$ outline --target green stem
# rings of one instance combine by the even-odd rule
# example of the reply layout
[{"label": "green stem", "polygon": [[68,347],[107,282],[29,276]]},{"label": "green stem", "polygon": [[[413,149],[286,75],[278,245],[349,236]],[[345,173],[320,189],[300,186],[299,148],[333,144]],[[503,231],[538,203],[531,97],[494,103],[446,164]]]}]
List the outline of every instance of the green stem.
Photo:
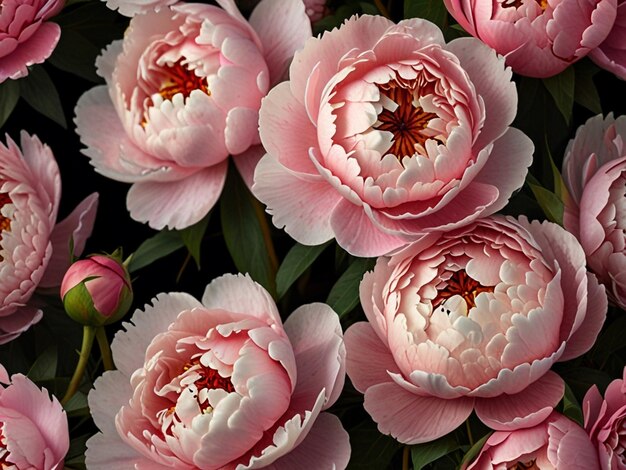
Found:
[{"label": "green stem", "polygon": [[469,443],[470,443],[470,447],[474,445],[474,441],[472,433],[471,428],[469,421],[469,417],[465,422],[468,435]]},{"label": "green stem", "polygon": [[272,273],[272,278],[275,278],[275,275],[278,269],[279,263],[274,247],[270,231],[265,213],[259,201],[253,199],[252,201],[254,206],[255,212],[260,225],[271,265]]},{"label": "green stem", "polygon": [[409,470],[409,462],[410,450],[410,446],[406,445],[403,450],[402,465],[402,469],[405,470]]},{"label": "green stem", "polygon": [[83,337],[79,360],[65,395],[61,401],[61,405],[65,405],[69,401],[79,388],[88,362],[96,332],[96,328],[91,326],[83,326]]},{"label": "green stem", "polygon": [[111,351],[105,329],[102,325],[96,329],[96,338],[98,343],[102,358],[103,364],[105,371],[115,370],[115,366],[113,360]]}]

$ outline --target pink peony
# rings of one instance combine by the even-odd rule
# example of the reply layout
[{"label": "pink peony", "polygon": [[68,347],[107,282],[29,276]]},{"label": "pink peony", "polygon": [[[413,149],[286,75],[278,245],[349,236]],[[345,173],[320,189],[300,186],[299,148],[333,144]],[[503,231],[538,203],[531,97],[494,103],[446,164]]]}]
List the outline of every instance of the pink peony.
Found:
[{"label": "pink peony", "polygon": [[293,53],[311,34],[310,23],[301,0],[263,0],[257,5],[248,22],[243,18],[232,0],[218,0],[222,8],[203,4],[181,3],[157,13],[147,13],[133,18],[123,40],[113,42],[97,60],[98,72],[108,84],[88,90],[78,101],[75,120],[81,140],[87,147],[83,152],[100,173],[116,180],[133,183],[127,198],[127,206],[132,217],[157,229],[165,227],[180,229],[192,225],[204,217],[217,201],[225,181],[228,154],[233,155],[245,178],[251,180],[254,166],[261,153],[258,132],[258,112],[261,100],[273,84],[282,79]]},{"label": "pink peony", "polygon": [[8,79],[17,79],[28,75],[28,66],[41,63],[51,55],[60,37],[61,31],[59,25],[46,21],[61,11],[64,5],[64,0],[3,0],[0,4],[0,84]]},{"label": "pink peony", "polygon": [[86,464],[92,470],[117,468],[178,469],[254,469],[268,467],[275,469],[345,469],[350,455],[349,438],[337,417],[323,411],[335,402],[343,387],[345,375],[345,351],[338,316],[325,304],[304,305],[292,313],[283,326],[274,301],[265,290],[246,276],[225,275],[208,284],[201,303],[189,295],[180,293],[161,294],[143,311],[137,309],[125,331],[118,332],[112,344],[113,355],[118,371],[104,372],[89,395],[90,410],[101,432],[87,442]]},{"label": "pink peony", "polygon": [[613,73],[621,79],[626,80],[626,0],[618,0],[617,15],[615,22],[607,38],[596,48],[591,51],[589,55],[594,62],[601,67]]},{"label": "pink peony", "polygon": [[256,168],[253,193],[266,204],[276,226],[282,227],[301,244],[316,245],[335,237],[340,245],[355,256],[373,256],[385,254],[432,230],[451,230],[504,208],[513,191],[522,186],[533,151],[533,144],[521,131],[509,127],[517,110],[517,95],[510,71],[492,50],[474,38],[459,39],[446,44],[438,27],[422,19],[410,19],[397,24],[377,15],[351,18],[338,29],[309,40],[295,56],[290,69],[290,81],[276,86],[263,102],[260,114],[260,134],[267,153]]},{"label": "pink peony", "polygon": [[74,244],[74,255],[80,255],[93,226],[97,204],[97,194],[92,194],[77,206],[71,214],[60,223],[56,223],[61,190],[59,169],[50,148],[42,144],[37,137],[21,132],[21,150],[8,136],[6,147],[0,142],[0,344],[10,341],[41,319],[42,311],[35,305],[28,303],[37,287],[58,287],[67,268],[70,264],[70,239]]},{"label": "pink peony", "polygon": [[590,119],[579,128],[574,139],[570,141],[566,150],[563,165],[563,177],[570,195],[565,201],[564,227],[578,238],[586,254],[589,267],[606,287],[610,299],[621,307],[626,309],[626,241],[624,237],[626,226],[626,150],[624,143],[626,136],[626,116],[615,119],[610,114],[605,118],[599,115]]},{"label": "pink peony", "polygon": [[511,432],[503,431],[493,433],[486,442],[477,458],[467,469],[472,470],[540,469],[545,470],[591,470],[598,469],[598,461],[593,446],[584,430],[574,422],[557,412],[553,412],[545,421],[531,428],[516,430]]},{"label": "pink peony", "polygon": [[556,75],[600,45],[607,37],[616,19],[617,0],[496,0],[492,1],[478,0],[443,0],[450,13],[468,33],[480,39],[506,57],[506,63],[518,74],[541,78]]},{"label": "pink peony", "polygon": [[63,470],[63,460],[69,449],[69,434],[67,418],[62,406],[54,396],[51,397],[45,389],[41,390],[35,384],[22,374],[13,375],[10,381],[6,370],[0,364],[0,382],[8,384],[7,388],[0,385],[0,467],[8,469]]},{"label": "pink peony", "polygon": [[492,429],[507,431],[533,426],[546,419],[563,395],[563,381],[549,369],[554,363],[580,356],[592,346],[605,318],[607,307],[606,295],[594,276],[586,271],[584,253],[575,238],[556,224],[493,216],[479,221],[468,227],[443,234],[429,234],[390,258],[379,258],[373,272],[366,273],[360,285],[361,303],[369,322],[357,322],[346,331],[347,371],[355,387],[365,394],[365,408],[377,423],[380,431],[408,444],[431,441],[455,429],[475,410],[479,419]]},{"label": "pink peony", "polygon": [[623,379],[614,380],[608,387],[603,398],[594,384],[586,394],[583,401],[584,425],[592,441],[597,447],[597,451],[600,464],[599,468],[603,470],[626,470],[626,367]]}]

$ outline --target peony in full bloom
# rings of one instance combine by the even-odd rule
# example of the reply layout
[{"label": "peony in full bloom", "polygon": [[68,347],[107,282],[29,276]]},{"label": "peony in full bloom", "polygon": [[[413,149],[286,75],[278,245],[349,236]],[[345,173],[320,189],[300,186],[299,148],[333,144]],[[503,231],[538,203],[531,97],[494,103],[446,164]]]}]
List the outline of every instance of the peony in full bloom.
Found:
[{"label": "peony in full bloom", "polygon": [[67,218],[57,224],[58,207],[61,195],[61,183],[59,170],[52,151],[35,136],[21,132],[21,148],[8,137],[6,146],[0,142],[0,344],[10,341],[42,318],[42,310],[29,302],[37,287],[58,287],[70,262],[70,239],[74,244],[74,255],[79,255],[84,248],[85,243],[92,230],[97,206],[97,194],[92,194],[79,204]]},{"label": "peony in full bloom", "polygon": [[617,0],[496,0],[492,1],[478,0],[443,0],[450,13],[468,33],[480,39],[506,57],[506,62],[516,73],[527,76],[544,78],[558,74],[570,65],[587,55],[607,38],[616,20]]},{"label": "peony in full bloom", "polygon": [[113,357],[118,370],[104,373],[88,396],[90,409],[101,432],[87,442],[86,465],[92,470],[117,468],[178,469],[254,469],[268,467],[274,469],[344,469],[349,459],[350,451],[349,439],[338,418],[324,411],[336,401],[343,387],[345,376],[345,348],[337,315],[325,304],[306,304],[293,312],[283,324],[273,299],[263,288],[245,275],[225,275],[208,284],[201,303],[191,296],[181,293],[161,294],[142,311],[137,309],[125,330],[117,333],[112,344]]},{"label": "peony in full bloom", "polygon": [[391,257],[379,258],[373,272],[366,273],[360,285],[361,304],[369,321],[356,323],[346,330],[347,372],[355,387],[365,394],[364,406],[384,434],[390,434],[401,442],[411,444],[431,441],[455,429],[475,410],[479,419],[492,429],[506,431],[535,426],[550,414],[563,395],[563,380],[549,369],[555,362],[568,360],[584,353],[592,346],[605,319],[607,300],[604,289],[586,269],[584,254],[575,237],[554,223],[492,216],[453,232],[428,235]]},{"label": "peony in full bloom", "polygon": [[81,140],[87,147],[83,152],[101,174],[119,181],[133,183],[126,198],[131,217],[156,229],[167,227],[181,229],[196,223],[206,215],[216,202],[223,188],[230,154],[250,184],[255,165],[262,152],[258,132],[258,112],[261,100],[272,85],[282,79],[293,54],[311,34],[311,27],[301,0],[263,0],[257,5],[248,22],[242,17],[233,0],[218,0],[223,9],[212,5],[179,3],[169,8],[133,17],[123,40],[114,41],[97,60],[98,72],[107,83],[89,90],[77,101],[75,121]]},{"label": "peony in full bloom", "polygon": [[611,114],[604,118],[601,114],[591,118],[577,130],[575,138],[570,141],[566,149],[563,165],[563,178],[570,195],[565,201],[564,227],[578,238],[587,256],[588,265],[606,287],[610,299],[622,308],[626,308],[626,241],[624,237],[626,226],[626,151],[624,139],[626,139],[626,116],[621,116],[616,119]]},{"label": "peony in full bloom", "polygon": [[517,92],[503,58],[474,38],[462,38],[446,44],[439,28],[422,19],[405,20],[396,25],[380,15],[349,18],[340,28],[308,40],[303,49],[296,54],[290,68],[290,80],[275,87],[263,101],[259,123],[262,142],[267,152],[256,168],[253,192],[266,206],[275,223],[302,244],[316,245],[333,238],[350,253],[359,256],[378,256],[389,252],[430,231],[454,229],[504,208],[513,191],[522,186],[533,152],[533,143],[519,130],[509,127],[517,110]]},{"label": "peony in full bloom", "polygon": [[8,386],[0,385],[0,464],[2,468],[13,469],[60,470],[64,468],[63,461],[69,449],[69,432],[66,414],[58,400],[44,389],[40,389],[30,380],[22,374],[15,374],[10,379],[4,367],[0,365],[0,382]]},{"label": "peony in full bloom", "polygon": [[28,67],[32,65],[42,63],[50,56],[57,44],[62,30],[57,24],[47,21],[60,12],[64,5],[64,0],[3,0],[0,4],[0,84],[8,79],[17,79],[28,75]]},{"label": "peony in full bloom", "polygon": [[624,368],[624,378],[615,380],[608,385],[603,398],[595,384],[590,388],[583,400],[584,426],[596,448],[600,464],[598,468],[602,470],[626,470],[626,368]]},{"label": "peony in full bloom", "polygon": [[[598,469],[598,460],[593,447],[586,433],[579,425],[557,412],[553,412],[545,421],[531,428],[512,431],[501,431],[493,433],[486,442],[479,455],[466,470],[473,470],[540,469],[545,470],[587,470]],[[611,467],[615,470],[619,467]]]},{"label": "peony in full bloom", "polygon": [[611,31],[605,40],[597,47],[590,52],[589,57],[599,66],[611,72],[621,79],[626,80],[626,0],[618,0],[617,12],[617,16]]}]

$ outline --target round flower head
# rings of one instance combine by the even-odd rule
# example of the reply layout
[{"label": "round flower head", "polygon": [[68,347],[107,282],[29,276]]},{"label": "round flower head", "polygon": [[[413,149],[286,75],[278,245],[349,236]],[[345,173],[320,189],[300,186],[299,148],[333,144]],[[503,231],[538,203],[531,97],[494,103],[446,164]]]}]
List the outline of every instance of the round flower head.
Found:
[{"label": "round flower head", "polygon": [[40,142],[38,138],[21,132],[21,149],[8,136],[6,146],[0,143],[0,344],[10,341],[41,319],[42,311],[29,302],[37,287],[58,287],[70,262],[70,240],[73,240],[74,255],[80,255],[93,226],[97,202],[97,194],[93,194],[80,203],[67,218],[56,224],[61,191],[61,184],[59,170],[51,150]]},{"label": "round flower head", "polygon": [[296,53],[290,69],[290,81],[276,86],[262,103],[259,122],[261,138],[267,151],[255,171],[254,194],[266,204],[276,226],[282,227],[301,244],[316,245],[333,238],[350,253],[359,256],[376,256],[390,252],[429,231],[453,229],[504,208],[513,191],[522,186],[533,151],[532,141],[516,129],[509,128],[517,109],[517,92],[502,57],[476,39],[466,38],[446,43],[440,30],[432,23],[419,19],[404,20],[397,25],[380,16],[363,16],[346,21],[340,28],[308,40],[303,49]]},{"label": "round flower head", "polygon": [[608,385],[603,398],[595,384],[590,388],[583,400],[584,426],[596,448],[601,470],[626,470],[626,368],[624,368],[624,378],[615,380]]},{"label": "round flower head", "polygon": [[615,23],[617,6],[617,0],[496,0],[492,1],[476,0],[443,0],[449,12],[467,32],[480,39],[506,57],[506,62],[516,73],[533,77],[549,77],[557,74],[592,51],[606,39]]},{"label": "round flower head", "polygon": [[466,470],[504,470],[508,469],[551,470],[589,470],[598,468],[598,460],[588,436],[580,426],[561,414],[553,412],[545,421],[531,428],[507,432],[503,431],[493,433],[485,443],[479,455]]},{"label": "round flower head", "polygon": [[60,12],[64,4],[64,0],[2,0],[0,7],[0,84],[8,79],[17,79],[28,75],[28,66],[44,62],[52,53],[60,37],[61,31],[59,25],[46,21]]},{"label": "round flower head", "polygon": [[0,384],[0,464],[3,468],[12,469],[60,470],[64,469],[63,460],[69,449],[69,434],[67,418],[62,406],[55,397],[51,397],[45,389],[41,390],[35,384],[22,374],[13,375],[10,380],[4,367],[0,365],[0,382],[6,384],[6,388]]},{"label": "round flower head", "polygon": [[340,324],[336,314],[325,304],[304,305],[292,313],[283,325],[273,300],[266,291],[247,276],[224,275],[208,285],[201,303],[183,293],[161,294],[143,311],[137,310],[124,330],[117,333],[112,344],[113,357],[118,370],[104,373],[88,396],[90,409],[101,432],[87,442],[86,464],[90,470],[117,468],[254,469],[268,467],[275,469],[344,469],[350,456],[349,438],[337,417],[323,411],[334,403],[342,390],[345,376],[345,352]]},{"label": "round flower head", "polygon": [[616,119],[611,115],[605,117],[598,115],[590,119],[578,129],[575,137],[568,145],[563,163],[563,177],[570,196],[565,200],[564,227],[578,238],[586,254],[589,267],[606,287],[610,299],[622,308],[626,308],[626,241],[624,237],[626,226],[626,201],[624,197],[626,193],[626,116],[621,116]]},{"label": "round flower head", "polygon": [[233,154],[244,179],[249,181],[261,152],[258,133],[258,112],[261,100],[273,84],[282,79],[293,53],[312,32],[301,0],[263,0],[257,6],[247,22],[231,0],[219,0],[220,8],[214,5],[180,3],[157,13],[151,12],[133,17],[123,39],[113,42],[97,60],[98,72],[107,82],[88,91],[77,102],[75,123],[82,142],[88,147],[82,152],[89,156],[97,171],[110,178],[133,184],[128,194],[127,204],[131,217],[156,229],[167,227],[181,229],[194,224],[204,217],[215,204],[222,190],[228,165],[227,157]]},{"label": "round flower head", "polygon": [[607,307],[606,295],[594,276],[586,271],[584,253],[575,238],[556,224],[490,216],[458,231],[426,236],[390,258],[379,258],[373,272],[365,274],[360,287],[361,302],[369,322],[358,322],[346,330],[347,372],[355,387],[366,395],[364,405],[382,432],[408,444],[427,442],[451,432],[475,410],[479,419],[492,429],[507,431],[536,425],[548,416],[563,395],[563,381],[549,369],[554,363],[580,356],[592,346],[605,318]]}]

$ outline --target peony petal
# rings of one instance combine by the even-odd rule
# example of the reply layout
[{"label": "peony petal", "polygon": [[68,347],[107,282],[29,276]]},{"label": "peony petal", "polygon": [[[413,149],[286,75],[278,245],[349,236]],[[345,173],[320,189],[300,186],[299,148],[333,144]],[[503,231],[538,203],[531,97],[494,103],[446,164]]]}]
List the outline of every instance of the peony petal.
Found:
[{"label": "peony petal", "polygon": [[244,152],[233,157],[233,161],[243,180],[250,191],[254,182],[254,173],[258,163],[265,153],[265,150],[262,145],[253,145]]},{"label": "peony petal", "polygon": [[432,441],[454,430],[468,418],[472,411],[474,400],[470,398],[462,398],[451,400],[419,396],[409,392],[394,383],[386,382],[366,389],[364,407],[378,425],[378,430],[384,434],[389,434],[402,443],[412,445]]},{"label": "peony petal", "polygon": [[40,309],[34,307],[27,306],[23,307],[19,307],[9,316],[0,317],[0,344],[6,344],[17,337],[33,325],[41,320],[43,313]]},{"label": "peony petal", "polygon": [[554,408],[562,398],[564,391],[564,382],[558,375],[552,372],[548,372],[541,378],[516,395],[502,395],[485,399],[477,398],[475,406],[476,413],[483,423],[495,430],[510,431],[517,429],[535,426],[548,417]]},{"label": "peony petal", "polygon": [[307,410],[311,408],[321,390],[325,390],[326,400],[321,410],[329,408],[338,398],[343,388],[345,379],[346,354],[341,327],[338,316],[328,305],[320,303],[314,303],[301,306],[290,314],[284,325],[285,331],[292,344],[296,360],[298,375],[296,387],[293,393],[291,407],[295,409]]},{"label": "peony petal", "polygon": [[311,24],[301,0],[262,0],[255,8],[250,17],[249,22],[258,35],[263,45],[264,54],[270,74],[272,86],[286,78],[288,68],[295,52],[303,47],[306,40],[312,36]]},{"label": "peony petal", "polygon": [[206,216],[216,203],[221,193],[225,180],[228,163],[226,161],[200,171],[192,175],[177,181],[167,182],[140,182],[133,184],[127,195],[127,206],[132,218],[140,222],[146,222],[153,228],[159,230],[167,227],[177,229],[181,229],[191,226]]},{"label": "peony petal", "polygon": [[62,30],[58,24],[47,22],[40,25],[35,32],[26,42],[20,43],[16,49],[8,55],[0,57],[0,84],[7,79],[17,79],[28,75],[28,67],[36,64],[43,63],[52,53],[58,42]]}]

